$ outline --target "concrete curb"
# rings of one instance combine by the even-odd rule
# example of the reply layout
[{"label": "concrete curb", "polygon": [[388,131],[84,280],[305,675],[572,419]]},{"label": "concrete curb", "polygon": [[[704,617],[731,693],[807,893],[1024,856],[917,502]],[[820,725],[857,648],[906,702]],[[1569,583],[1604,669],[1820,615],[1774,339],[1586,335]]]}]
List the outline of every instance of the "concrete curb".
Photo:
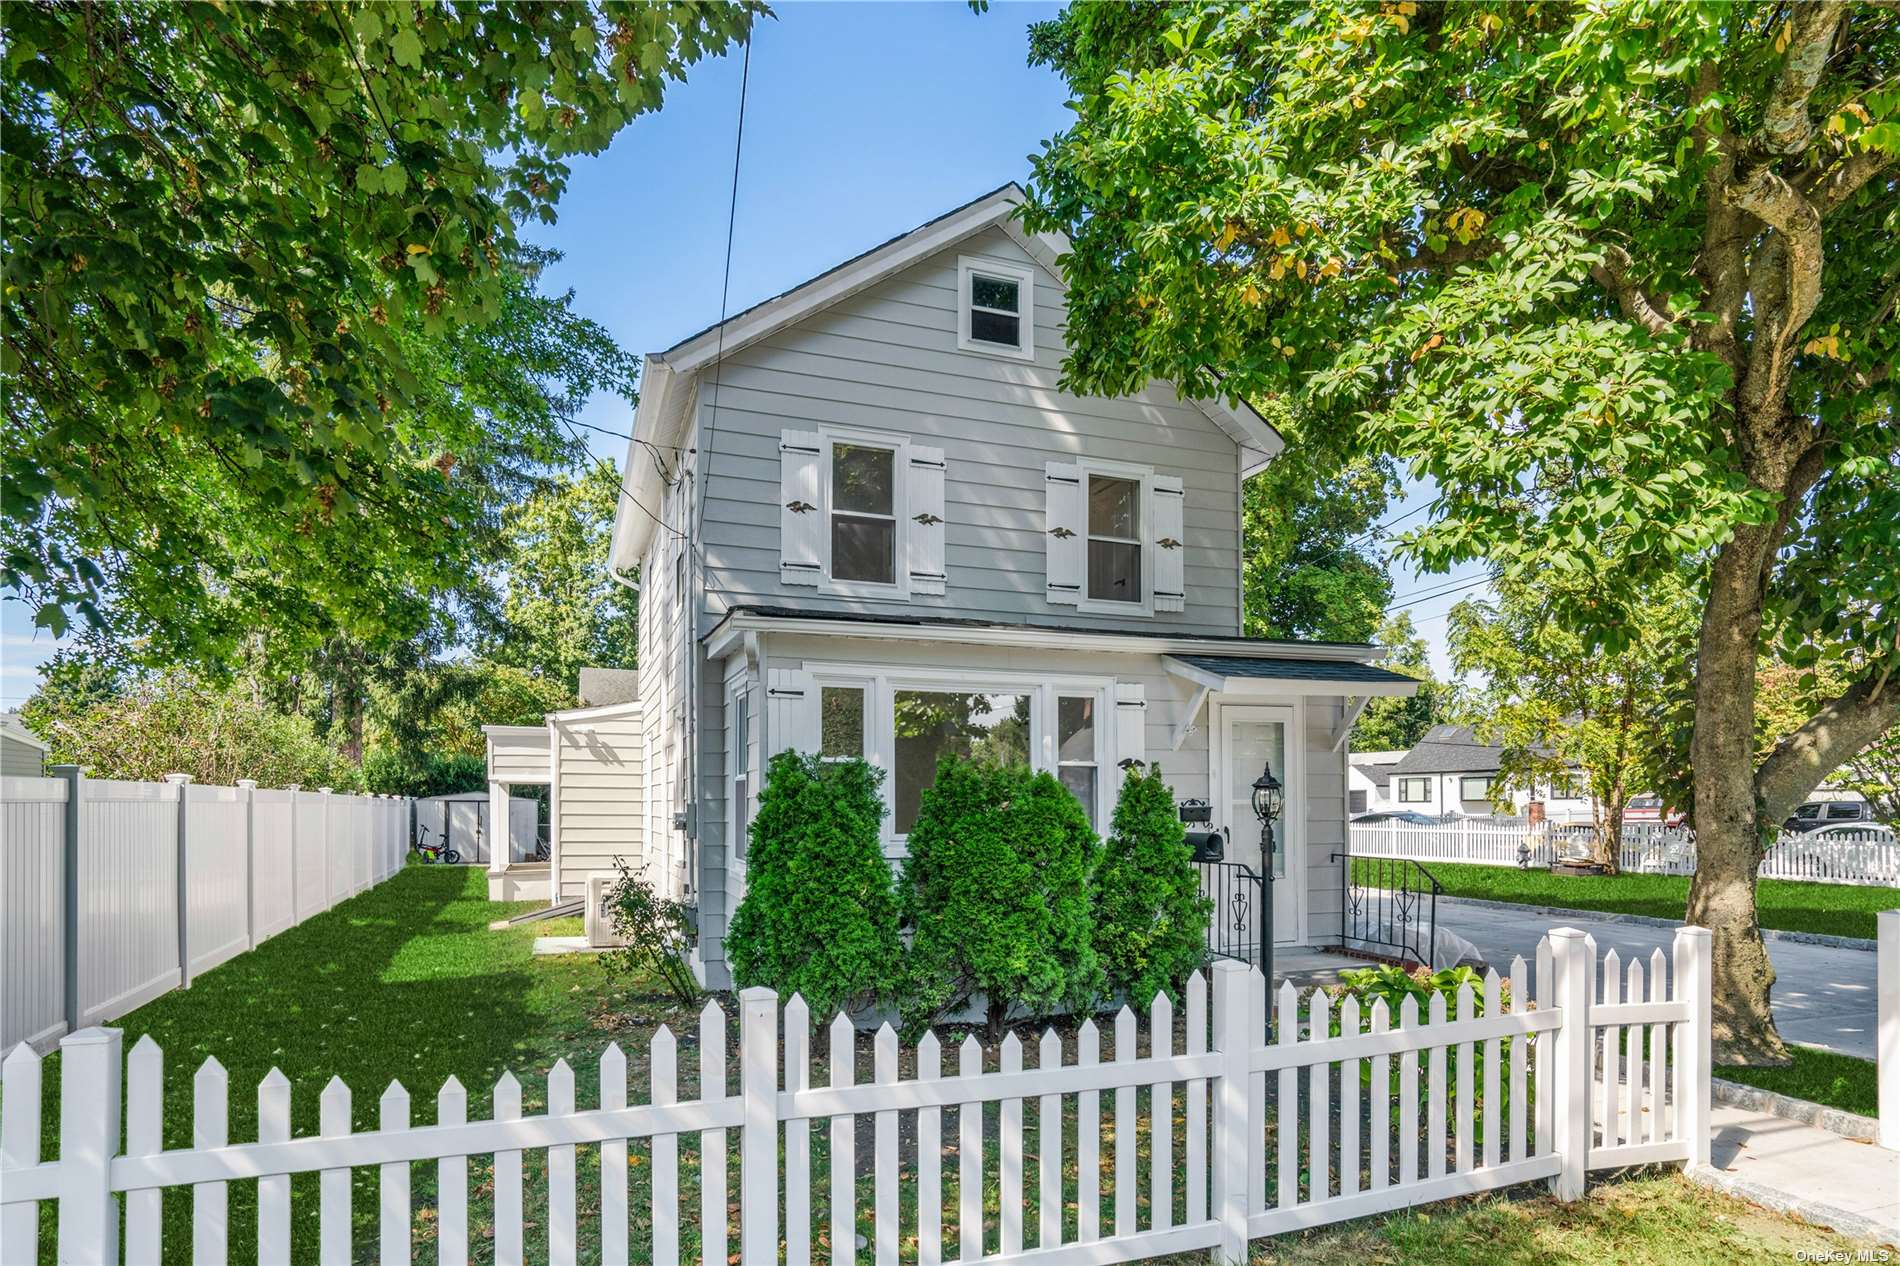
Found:
[{"label": "concrete curb", "polygon": [[[1616,923],[1667,929],[1683,926],[1681,921],[1630,914],[1564,908],[1459,896],[1446,896],[1440,899],[1442,904],[1532,914],[1555,918]],[[1768,941],[1847,949],[1873,953],[1877,947],[1877,940],[1805,932],[1763,929],[1763,939]]]},{"label": "concrete curb", "polygon": [[1895,1244],[1892,1232],[1882,1225],[1861,1215],[1819,1202],[1806,1200],[1706,1165],[1685,1167],[1684,1173],[1690,1180],[1706,1187],[1726,1193],[1771,1210],[1794,1216],[1812,1224],[1830,1229],[1849,1238],[1882,1245]]},{"label": "concrete curb", "polygon": [[1824,1130],[1857,1142],[1872,1143],[1877,1142],[1879,1125],[1875,1119],[1775,1092],[1719,1078],[1711,1078],[1712,1098],[1715,1103],[1761,1112]]}]

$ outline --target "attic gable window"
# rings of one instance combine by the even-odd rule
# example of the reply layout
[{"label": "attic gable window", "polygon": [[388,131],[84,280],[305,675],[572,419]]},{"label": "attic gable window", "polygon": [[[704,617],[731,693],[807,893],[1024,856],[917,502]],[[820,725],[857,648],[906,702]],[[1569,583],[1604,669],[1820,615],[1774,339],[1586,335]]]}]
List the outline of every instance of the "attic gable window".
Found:
[{"label": "attic gable window", "polygon": [[1029,360],[1034,358],[1033,270],[1000,261],[967,257],[959,260],[959,348]]}]

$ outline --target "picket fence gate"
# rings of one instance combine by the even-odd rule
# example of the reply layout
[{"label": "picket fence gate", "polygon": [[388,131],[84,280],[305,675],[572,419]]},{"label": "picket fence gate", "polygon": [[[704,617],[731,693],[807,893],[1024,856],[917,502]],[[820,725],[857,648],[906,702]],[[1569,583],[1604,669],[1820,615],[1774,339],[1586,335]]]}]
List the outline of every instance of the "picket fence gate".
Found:
[{"label": "picket fence gate", "polygon": [[87,778],[74,766],[55,766],[54,777],[0,779],[0,945],[5,948],[6,970],[0,980],[0,1052],[22,1042],[47,1050],[60,1035],[115,1019],[398,872],[408,851],[408,799],[259,787],[248,779],[233,787],[196,784],[184,774],[156,783]]},{"label": "picket fence gate", "polygon": [[[699,1099],[678,1101],[676,1039],[663,1027],[652,1037],[648,1102],[629,1103],[626,1057],[613,1045],[599,1059],[599,1108],[576,1110],[574,1073],[563,1061],[547,1077],[547,1112],[523,1117],[521,1083],[506,1073],[493,1090],[491,1120],[468,1120],[468,1093],[452,1078],[437,1095],[437,1124],[411,1128],[409,1092],[393,1082],[380,1099],[380,1130],[351,1133],[351,1089],[335,1079],[321,1093],[319,1136],[291,1137],[289,1082],[274,1069],[258,1088],[258,1141],[230,1143],[226,1071],[208,1059],[193,1078],[194,1146],[162,1148],[163,1054],[147,1037],[130,1053],[122,1150],[119,1032],[93,1028],[64,1040],[57,1161],[40,1163],[41,1058],[23,1046],[5,1062],[0,1141],[0,1260],[36,1261],[40,1201],[56,1201],[58,1260],[87,1266],[120,1261],[118,1200],[123,1195],[126,1262],[160,1260],[162,1188],[191,1187],[191,1260],[218,1266],[229,1259],[229,1184],[256,1182],[257,1261],[278,1266],[291,1260],[291,1174],[319,1172],[320,1262],[353,1261],[351,1168],[378,1167],[376,1261],[399,1266],[415,1260],[413,1165],[435,1162],[434,1257],[446,1266],[467,1262],[472,1235],[490,1236],[497,1266],[524,1263],[523,1152],[545,1149],[546,1208],[533,1211],[552,1266],[579,1261],[583,1228],[600,1238],[588,1255],[623,1266],[636,1248],[655,1266],[675,1266],[692,1230],[705,1266],[858,1262],[1110,1263],[1204,1248],[1217,1261],[1243,1261],[1249,1240],[1534,1180],[1548,1180],[1559,1199],[1579,1199],[1589,1170],[1667,1161],[1706,1162],[1709,1142],[1709,933],[1682,928],[1667,959],[1622,963],[1575,929],[1552,930],[1538,951],[1534,991],[1525,962],[1459,991],[1452,1014],[1435,994],[1423,1023],[1411,996],[1397,1014],[1314,992],[1304,1012],[1290,983],[1280,988],[1272,1029],[1259,970],[1226,960],[1188,981],[1183,1042],[1168,998],[1153,1001],[1145,1043],[1130,1009],[1115,1016],[1110,1060],[1092,1020],[1079,1027],[1073,1051],[1046,1032],[1033,1069],[1011,1034],[990,1066],[974,1037],[958,1045],[953,1074],[933,1033],[915,1047],[915,1076],[900,1079],[899,1039],[887,1025],[873,1037],[871,1080],[856,1081],[858,1032],[843,1015],[830,1024],[828,1084],[811,1083],[811,1025],[803,1002],[757,988],[740,993],[737,1086],[728,1083],[726,1014],[712,1003],[699,1016]],[[648,1140],[651,1234],[630,1245],[629,1141]],[[577,1222],[577,1151],[597,1151],[600,1219],[587,1229]],[[492,1193],[474,1183],[487,1207],[472,1207],[469,1157],[493,1154]],[[728,1145],[738,1133],[737,1226],[728,1225]],[[868,1181],[870,1235],[865,1253],[855,1248],[861,1183]],[[697,1136],[698,1174],[683,1172],[680,1144]],[[873,1119],[869,1155],[858,1158],[857,1117]],[[828,1138],[828,1160],[820,1183],[812,1143]],[[908,1164],[898,1128],[905,1114],[914,1124]],[[700,1186],[697,1212],[681,1201],[692,1176]],[[1035,1113],[1036,1134],[1025,1140],[1025,1105]],[[1064,1181],[1068,1157],[1077,1163],[1073,1195]]]}]

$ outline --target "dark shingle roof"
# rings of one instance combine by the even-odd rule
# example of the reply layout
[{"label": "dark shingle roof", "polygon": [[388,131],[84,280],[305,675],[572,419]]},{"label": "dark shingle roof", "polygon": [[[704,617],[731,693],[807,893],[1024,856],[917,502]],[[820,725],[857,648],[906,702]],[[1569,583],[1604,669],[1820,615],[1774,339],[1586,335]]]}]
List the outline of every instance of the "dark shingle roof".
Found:
[{"label": "dark shingle roof", "polygon": [[1345,682],[1376,684],[1414,684],[1416,679],[1372,665],[1354,661],[1328,659],[1318,660],[1185,654],[1175,654],[1174,658],[1203,671],[1229,677],[1303,681]]},{"label": "dark shingle roof", "polygon": [[1479,742],[1470,727],[1450,725],[1433,726],[1416,745],[1389,770],[1393,776],[1444,773],[1494,773],[1500,768],[1502,747]]}]

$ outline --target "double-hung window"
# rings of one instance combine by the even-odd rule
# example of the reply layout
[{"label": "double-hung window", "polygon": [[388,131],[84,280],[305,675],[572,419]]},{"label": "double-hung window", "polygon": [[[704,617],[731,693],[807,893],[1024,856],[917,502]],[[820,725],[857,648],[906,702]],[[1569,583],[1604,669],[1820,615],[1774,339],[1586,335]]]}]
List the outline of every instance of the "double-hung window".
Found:
[{"label": "double-hung window", "polygon": [[892,448],[836,439],[831,446],[830,576],[834,581],[884,585],[897,584],[898,525],[895,496],[897,451]]},{"label": "double-hung window", "polygon": [[736,684],[730,697],[731,738],[728,762],[731,772],[730,826],[734,859],[742,859],[746,857],[749,829],[749,785],[751,724],[749,693],[742,680]]},{"label": "double-hung window", "polygon": [[1058,779],[1072,792],[1088,813],[1092,827],[1099,831],[1098,810],[1099,753],[1098,748],[1097,695],[1058,695],[1055,740]]},{"label": "double-hung window", "polygon": [[1141,603],[1143,594],[1141,522],[1142,482],[1138,479],[1092,473],[1088,475],[1087,595],[1090,601]]},{"label": "double-hung window", "polygon": [[959,260],[959,348],[1029,360],[1034,358],[1033,271],[1026,267],[986,258],[968,257]]}]

